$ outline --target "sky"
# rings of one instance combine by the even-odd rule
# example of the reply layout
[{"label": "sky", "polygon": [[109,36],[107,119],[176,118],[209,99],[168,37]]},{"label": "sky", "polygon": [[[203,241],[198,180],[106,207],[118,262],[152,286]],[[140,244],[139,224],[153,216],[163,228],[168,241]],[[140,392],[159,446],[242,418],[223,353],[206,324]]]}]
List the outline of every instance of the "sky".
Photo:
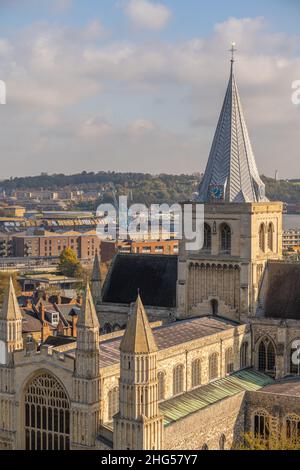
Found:
[{"label": "sky", "polygon": [[296,0],[253,0],[249,2],[229,0],[0,0],[0,80],[4,81],[7,89],[6,104],[0,106],[0,178],[39,174],[43,172],[69,174],[84,171],[139,171],[153,173],[191,173],[204,171],[229,77],[230,57],[229,49],[232,41],[237,43],[235,70],[246,119],[260,173],[273,177],[277,169],[281,178],[300,177],[299,152],[300,106],[292,102],[292,83],[300,78],[300,2]]}]

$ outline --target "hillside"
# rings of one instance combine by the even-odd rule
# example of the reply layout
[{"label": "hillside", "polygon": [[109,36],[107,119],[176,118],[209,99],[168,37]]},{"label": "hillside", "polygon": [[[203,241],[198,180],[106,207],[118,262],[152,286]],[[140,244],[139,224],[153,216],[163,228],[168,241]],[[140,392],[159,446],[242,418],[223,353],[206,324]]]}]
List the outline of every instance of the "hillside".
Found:
[{"label": "hillside", "polygon": [[[103,194],[100,200],[77,208],[81,208],[95,209],[98,202],[113,202],[113,188],[116,195],[128,195],[132,202],[143,203],[148,205],[152,203],[173,203],[184,200],[188,200],[193,198],[200,182],[201,178],[201,174],[187,175],[171,175],[165,174],[155,175],[139,173],[93,172],[83,172],[75,175],[53,174],[55,175],[42,174],[38,176],[13,178],[1,182],[1,189],[9,193],[15,190],[25,190],[46,189],[55,190],[68,187],[68,188],[85,190],[90,189],[100,188]],[[291,204],[300,204],[300,180],[277,180],[263,176],[262,177],[266,185],[266,191],[267,197],[271,200],[279,200]]]}]

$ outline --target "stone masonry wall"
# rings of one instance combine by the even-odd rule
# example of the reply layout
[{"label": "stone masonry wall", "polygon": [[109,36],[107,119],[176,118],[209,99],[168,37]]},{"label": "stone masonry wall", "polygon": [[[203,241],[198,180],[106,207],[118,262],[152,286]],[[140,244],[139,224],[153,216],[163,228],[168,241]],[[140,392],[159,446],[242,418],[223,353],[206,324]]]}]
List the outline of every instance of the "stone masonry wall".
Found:
[{"label": "stone masonry wall", "polygon": [[165,427],[165,436],[164,441],[166,450],[175,450],[179,449],[192,450],[201,450],[203,445],[207,445],[209,450],[219,450],[221,436],[225,435],[225,449],[230,450],[234,442],[237,442],[244,432],[244,399],[245,391],[239,394],[216,403],[188,416],[170,425]]}]

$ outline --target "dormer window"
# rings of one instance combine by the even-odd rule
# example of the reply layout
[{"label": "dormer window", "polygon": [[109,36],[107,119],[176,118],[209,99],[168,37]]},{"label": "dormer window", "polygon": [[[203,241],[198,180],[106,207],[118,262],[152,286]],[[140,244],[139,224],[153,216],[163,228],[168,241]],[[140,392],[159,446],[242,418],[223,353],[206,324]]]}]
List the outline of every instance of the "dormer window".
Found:
[{"label": "dormer window", "polygon": [[51,323],[53,326],[57,326],[59,322],[59,313],[55,312],[52,312],[51,315]]}]

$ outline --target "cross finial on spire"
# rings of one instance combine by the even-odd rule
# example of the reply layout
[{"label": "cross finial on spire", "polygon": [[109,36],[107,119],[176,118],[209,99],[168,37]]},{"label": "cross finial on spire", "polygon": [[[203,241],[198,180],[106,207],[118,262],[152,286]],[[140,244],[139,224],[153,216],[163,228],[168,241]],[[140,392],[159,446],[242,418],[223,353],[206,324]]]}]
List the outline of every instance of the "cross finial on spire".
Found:
[{"label": "cross finial on spire", "polygon": [[231,54],[231,62],[232,64],[235,60],[235,52],[237,51],[236,47],[236,43],[234,41],[233,43],[232,41],[230,50]]}]

